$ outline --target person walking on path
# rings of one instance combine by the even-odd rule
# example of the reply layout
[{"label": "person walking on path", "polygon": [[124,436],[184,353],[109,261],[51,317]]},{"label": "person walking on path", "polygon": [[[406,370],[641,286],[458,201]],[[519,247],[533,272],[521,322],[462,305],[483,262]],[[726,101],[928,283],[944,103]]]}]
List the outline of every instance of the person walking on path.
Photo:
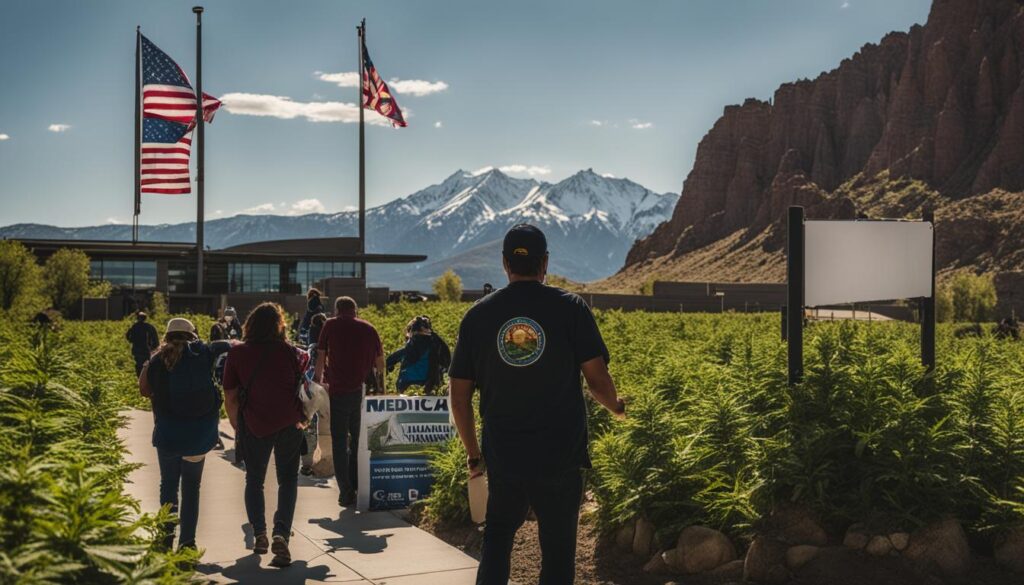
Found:
[{"label": "person walking on path", "polygon": [[224,340],[236,340],[242,338],[242,328],[237,318],[237,313],[235,309],[229,306],[224,308],[221,318],[216,321],[211,328],[210,337],[211,341]]},{"label": "person walking on path", "polygon": [[384,392],[383,373],[385,369],[382,345],[377,331],[371,324],[357,317],[357,305],[353,298],[343,296],[337,299],[335,305],[336,316],[326,321],[319,335],[314,380],[326,384],[330,398],[330,423],[334,469],[339,488],[339,505],[345,507],[355,504],[357,481],[357,456],[360,429],[362,396],[366,393],[366,380],[372,376],[371,393]]},{"label": "person walking on path", "polygon": [[[249,314],[243,326],[243,343],[232,347],[228,354],[224,374],[226,409],[236,436],[236,449],[245,463],[245,480],[244,501],[249,523],[254,535],[253,553],[266,554],[268,549],[273,553],[272,566],[283,567],[292,564],[289,543],[297,498],[300,449],[305,419],[296,389],[309,356],[287,341],[285,314],[277,303],[262,303]],[[277,506],[273,520],[272,543],[268,541],[264,494],[264,483],[272,453],[274,457],[278,485]]]},{"label": "person walking on path", "polygon": [[[532,507],[537,517],[542,560],[539,585],[569,585],[575,579],[575,555],[579,507],[583,492],[582,468],[590,468],[587,429],[587,410],[580,382],[581,371],[593,398],[618,417],[625,417],[625,403],[619,398],[607,367],[609,355],[589,307],[578,295],[544,284],[548,263],[547,240],[537,227],[520,223],[506,234],[503,245],[503,266],[511,284],[479,300],[462,318],[450,372],[450,401],[454,420],[467,453],[467,464],[472,478],[487,470],[489,493],[481,557],[476,581],[478,585],[504,585],[508,582],[514,537]],[[483,424],[483,451],[478,445],[472,409],[472,393],[480,388],[480,414]]]},{"label": "person walking on path", "polygon": [[[157,450],[160,479],[160,503],[170,505],[172,513],[177,513],[180,519],[179,548],[196,548],[195,537],[199,514],[200,485],[206,455],[217,442],[221,396],[213,381],[213,369],[217,356],[230,349],[228,342],[216,342],[208,345],[197,339],[194,325],[186,319],[176,318],[169,320],[163,342],[143,368],[139,377],[140,393],[151,400],[155,422],[152,441]],[[164,547],[173,547],[174,533],[172,525],[165,529]]]},{"label": "person walking on path", "polygon": [[128,330],[125,335],[126,340],[131,344],[131,350],[135,365],[135,374],[139,377],[145,363],[149,360],[151,352],[159,346],[159,336],[155,327],[147,321],[147,316],[145,312],[139,310],[136,314],[136,321]]},{"label": "person walking on path", "polygon": [[400,364],[399,374],[396,387],[399,393],[414,385],[423,386],[426,395],[434,395],[437,388],[442,384],[443,375],[450,365],[451,355],[448,346],[440,336],[434,332],[429,317],[421,315],[410,321],[406,328],[406,345],[388,356],[386,362],[387,372],[391,371],[395,365]]},{"label": "person walking on path", "polygon": [[300,338],[304,338],[305,344],[315,343],[318,339],[312,336],[310,329],[312,317],[317,314],[326,312],[322,299],[322,293],[316,287],[311,287],[307,292],[307,307],[299,326]]}]

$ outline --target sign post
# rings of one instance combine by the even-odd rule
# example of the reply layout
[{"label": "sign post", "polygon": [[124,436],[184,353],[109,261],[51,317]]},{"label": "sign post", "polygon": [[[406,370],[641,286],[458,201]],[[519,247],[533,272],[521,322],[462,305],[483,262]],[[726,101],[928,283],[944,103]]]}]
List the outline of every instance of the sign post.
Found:
[{"label": "sign post", "polygon": [[788,213],[787,259],[787,293],[786,322],[786,335],[788,346],[788,380],[790,385],[799,384],[803,378],[803,330],[805,275],[804,208],[800,206],[790,206]]},{"label": "sign post", "polygon": [[[931,275],[931,290],[930,295],[919,300],[919,312],[921,323],[921,359],[928,372],[933,372],[936,363],[935,344],[936,315],[935,306],[935,276],[934,253],[934,237],[932,243],[932,254],[930,267]],[[934,226],[934,212],[928,209],[923,216],[923,221]]]}]

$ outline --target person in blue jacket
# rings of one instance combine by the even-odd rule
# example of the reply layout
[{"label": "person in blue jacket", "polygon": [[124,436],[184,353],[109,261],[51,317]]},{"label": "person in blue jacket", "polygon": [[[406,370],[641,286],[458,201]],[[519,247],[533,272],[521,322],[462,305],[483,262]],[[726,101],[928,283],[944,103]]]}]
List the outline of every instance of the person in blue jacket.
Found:
[{"label": "person in blue jacket", "polygon": [[[206,344],[198,339],[194,325],[184,317],[169,320],[163,341],[142,369],[139,379],[140,393],[152,401],[154,419],[153,444],[157,451],[160,474],[160,504],[169,504],[172,512],[178,514],[180,519],[179,548],[196,548],[195,537],[198,520],[200,486],[206,454],[217,444],[222,397],[213,380],[215,359],[237,342],[219,341]],[[174,542],[173,524],[165,527],[163,545],[170,550]]]},{"label": "person in blue jacket", "polygon": [[409,387],[416,385],[423,386],[425,394],[433,395],[442,382],[443,375],[447,370],[451,361],[451,354],[448,346],[440,336],[433,331],[429,316],[422,315],[414,318],[406,327],[406,345],[388,356],[386,362],[389,373],[397,364],[401,364],[397,384],[397,391],[402,392]]}]

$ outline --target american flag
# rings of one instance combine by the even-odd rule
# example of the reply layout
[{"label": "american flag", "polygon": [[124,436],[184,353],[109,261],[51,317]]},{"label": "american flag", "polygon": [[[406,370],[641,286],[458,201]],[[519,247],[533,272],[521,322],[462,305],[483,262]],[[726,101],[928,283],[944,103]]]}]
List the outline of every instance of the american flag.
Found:
[{"label": "american flag", "polygon": [[[166,54],[142,35],[141,39],[142,57],[142,95],[143,121],[141,153],[141,192],[159,194],[190,194],[189,160],[196,109],[195,92],[183,70]],[[203,97],[204,120],[210,122],[222,102],[204,92]]]},{"label": "american flag", "polygon": [[362,106],[367,109],[371,109],[391,120],[394,127],[407,127],[404,117],[387,84],[379,75],[371,60],[364,43],[363,48],[363,64],[364,70],[362,82]]}]

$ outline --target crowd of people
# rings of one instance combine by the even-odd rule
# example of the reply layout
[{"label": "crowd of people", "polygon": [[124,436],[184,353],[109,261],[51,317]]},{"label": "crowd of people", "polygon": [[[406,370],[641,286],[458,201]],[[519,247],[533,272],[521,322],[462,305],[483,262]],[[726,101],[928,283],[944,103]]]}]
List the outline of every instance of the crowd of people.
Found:
[{"label": "crowd of people", "polygon": [[[419,385],[427,395],[441,392],[448,371],[451,414],[467,453],[467,466],[472,478],[487,472],[489,491],[478,584],[507,584],[513,539],[531,508],[538,519],[542,557],[541,584],[564,584],[573,582],[578,514],[583,488],[582,469],[590,466],[582,377],[594,399],[618,417],[626,413],[607,368],[610,357],[589,307],[579,296],[544,284],[548,260],[546,238],[538,228],[523,224],[510,229],[504,240],[503,263],[510,285],[487,293],[464,316],[453,353],[433,328],[429,315],[419,315],[406,324],[404,345],[386,357],[377,329],[358,316],[358,306],[350,296],[335,299],[333,316],[328,317],[320,290],[309,289],[305,314],[298,323],[298,345],[290,342],[286,316],[280,304],[260,303],[240,324],[234,308],[225,308],[204,342],[189,319],[171,318],[161,340],[143,312],[127,332],[142,394],[152,401],[155,425],[153,435],[160,472],[160,501],[178,515],[178,548],[195,548],[204,457],[218,445],[222,404],[235,434],[235,461],[245,466],[244,505],[254,537],[254,554],[272,553],[271,566],[291,565],[289,543],[298,492],[298,474],[310,474],[319,415],[305,416],[301,395],[305,378],[327,388],[334,469],[342,508],[355,504],[357,485],[357,456],[363,395],[385,392],[385,373],[399,367],[395,388],[399,393]],[[279,493],[271,527],[267,525],[263,484],[273,455]],[[482,445],[477,439],[471,395],[478,390],[484,432]],[[174,525],[166,527],[163,545],[174,546]]]}]

